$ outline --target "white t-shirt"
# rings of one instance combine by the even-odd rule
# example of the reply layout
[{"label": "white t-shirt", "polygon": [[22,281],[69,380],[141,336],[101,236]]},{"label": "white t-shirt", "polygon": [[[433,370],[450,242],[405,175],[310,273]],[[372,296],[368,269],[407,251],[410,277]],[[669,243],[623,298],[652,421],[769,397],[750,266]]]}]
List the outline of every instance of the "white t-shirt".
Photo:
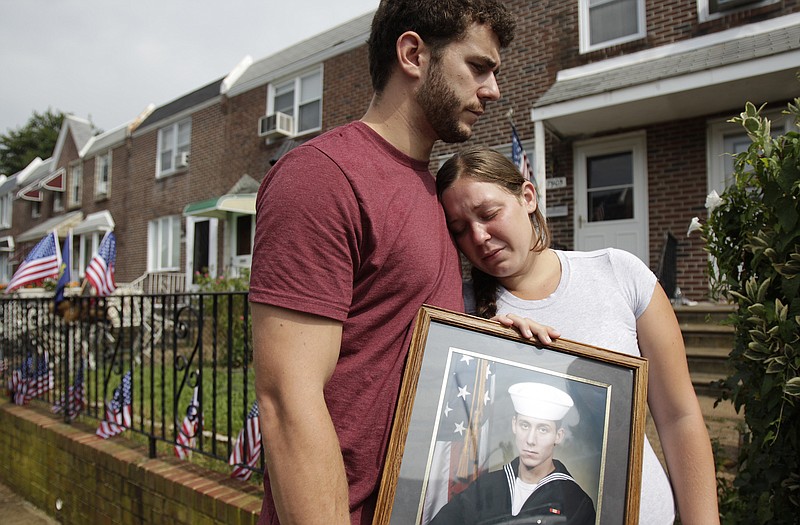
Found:
[{"label": "white t-shirt", "polygon": [[[497,314],[513,313],[556,328],[564,338],[641,357],[636,331],[636,321],[644,312],[651,300],[657,278],[642,261],[630,253],[616,249],[605,249],[591,252],[567,252],[555,250],[561,263],[561,280],[555,292],[545,299],[532,301],[519,299],[502,287],[498,286]],[[654,525],[675,523],[674,498],[668,478],[648,440],[645,438],[642,472],[642,484],[640,506],[640,522]]]}]

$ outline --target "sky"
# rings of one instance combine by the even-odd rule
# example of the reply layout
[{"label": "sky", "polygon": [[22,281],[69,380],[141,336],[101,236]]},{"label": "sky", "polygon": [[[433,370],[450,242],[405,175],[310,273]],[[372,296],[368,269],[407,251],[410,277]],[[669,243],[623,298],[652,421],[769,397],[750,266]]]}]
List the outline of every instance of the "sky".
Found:
[{"label": "sky", "polygon": [[160,106],[226,75],[247,55],[256,61],[375,9],[379,0],[0,0],[0,135],[25,125],[34,112],[61,111],[89,120],[102,131],[114,129],[134,119],[151,103]]}]

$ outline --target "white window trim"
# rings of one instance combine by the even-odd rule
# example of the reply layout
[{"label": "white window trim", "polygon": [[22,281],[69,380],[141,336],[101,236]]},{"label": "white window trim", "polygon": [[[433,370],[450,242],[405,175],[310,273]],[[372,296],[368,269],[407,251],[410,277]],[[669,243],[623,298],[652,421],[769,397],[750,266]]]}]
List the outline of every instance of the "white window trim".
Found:
[{"label": "white window trim", "polygon": [[776,3],[781,0],[763,0],[761,1],[739,6],[719,12],[715,13],[710,12],[709,0],[697,0],[697,9],[699,22],[705,22],[721,18],[744,10],[753,9]]},{"label": "white window trim", "polygon": [[[320,131],[322,128],[322,120],[323,116],[322,112],[324,87],[324,69],[322,65],[318,65],[291,76],[285,77],[268,85],[267,102],[267,115],[273,115],[275,112],[274,100],[277,87],[281,86],[294,81],[294,130],[293,136],[300,136]],[[299,132],[297,131],[299,124],[299,96],[301,83],[300,79],[315,73],[319,73],[321,80],[321,91],[319,99],[320,105],[319,126]]]},{"label": "white window trim", "polygon": [[[156,167],[155,175],[156,179],[167,177],[186,170],[186,167],[177,167],[177,151],[180,146],[178,143],[179,127],[183,124],[188,123],[190,127],[189,136],[189,153],[191,150],[191,133],[192,121],[191,117],[186,117],[175,121],[158,129],[157,136]],[[170,146],[173,158],[173,164],[171,168],[167,170],[162,170],[161,165],[161,153],[165,146],[163,143],[163,134],[166,129],[171,129],[174,137],[173,142]]]},{"label": "white window trim", "polygon": [[53,212],[59,212],[64,211],[65,207],[64,202],[64,192],[53,192]]},{"label": "white window trim", "polygon": [[[112,174],[112,151],[108,149],[105,153],[97,155],[95,159],[95,177],[94,194],[96,199],[110,198]],[[101,159],[107,159],[108,171],[108,176],[105,185],[104,191],[100,191],[101,167]]]},{"label": "white window trim", "polygon": [[579,0],[579,52],[583,54],[628,42],[638,40],[646,37],[647,32],[646,21],[646,9],[644,0],[636,0],[638,5],[638,19],[637,21],[638,31],[634,34],[592,45],[590,35],[589,0]]},{"label": "white window trim", "polygon": [[[164,232],[159,226],[163,221],[167,220],[169,224],[166,230],[170,237],[177,230],[177,235],[181,236],[181,230],[180,226],[181,220],[180,216],[174,215],[157,218],[148,222],[147,267],[149,272],[173,272],[180,271],[180,238],[178,241],[178,254],[172,253],[174,239],[170,238],[164,239]],[[160,267],[160,252],[157,250],[164,244],[170,252],[168,258],[172,264],[164,267]],[[154,238],[155,234],[159,238]]]},{"label": "white window trim", "polygon": [[[746,133],[741,124],[727,121],[729,119],[716,119],[708,122],[706,143],[707,155],[707,185],[708,193],[714,190],[720,194],[724,191],[725,173],[725,149],[724,144],[727,137],[742,135]],[[779,110],[764,112],[762,116],[771,121],[771,132],[788,132],[791,128],[791,121]]]},{"label": "white window trim", "polygon": [[[74,271],[73,275],[77,275],[82,280],[85,276],[85,270],[98,248],[101,240],[101,236],[105,236],[105,232],[89,232],[75,237],[73,241],[73,249],[77,241],[78,248],[75,259],[72,263],[74,267],[71,271]],[[89,241],[89,246],[87,250],[87,238]]]},{"label": "white window trim", "polygon": [[[67,188],[67,205],[69,208],[80,206],[82,201],[83,177],[83,165],[81,162],[77,162],[70,165]],[[77,198],[74,198],[74,194],[77,186]]]},{"label": "white window trim", "polygon": [[31,203],[31,218],[37,219],[36,218],[41,218],[41,201],[34,201],[32,202]]},{"label": "white window trim", "polygon": [[13,193],[7,193],[4,195],[0,196],[0,228],[6,229],[12,227],[13,209],[14,198],[13,197]]}]

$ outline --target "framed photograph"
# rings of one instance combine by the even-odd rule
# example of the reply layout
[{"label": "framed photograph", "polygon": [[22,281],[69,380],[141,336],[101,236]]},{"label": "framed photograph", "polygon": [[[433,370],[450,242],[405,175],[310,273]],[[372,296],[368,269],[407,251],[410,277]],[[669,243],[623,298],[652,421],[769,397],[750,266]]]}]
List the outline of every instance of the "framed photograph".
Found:
[{"label": "framed photograph", "polygon": [[373,525],[411,525],[531,523],[637,524],[645,421],[647,360],[561,339],[545,346],[520,337],[516,331],[491,321],[424,305],[420,310],[407,361],[394,420]]}]

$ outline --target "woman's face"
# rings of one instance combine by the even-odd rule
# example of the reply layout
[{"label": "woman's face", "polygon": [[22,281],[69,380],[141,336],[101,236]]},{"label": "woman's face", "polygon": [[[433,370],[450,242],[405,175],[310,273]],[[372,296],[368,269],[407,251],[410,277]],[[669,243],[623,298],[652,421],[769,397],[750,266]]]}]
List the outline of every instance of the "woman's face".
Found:
[{"label": "woman's face", "polygon": [[474,266],[486,273],[499,279],[517,276],[525,272],[535,255],[531,250],[537,240],[529,218],[536,208],[536,196],[531,182],[525,182],[521,199],[498,185],[490,182],[482,182],[469,177],[459,177],[456,182],[442,193],[441,201],[446,215],[448,226],[459,248]]}]

